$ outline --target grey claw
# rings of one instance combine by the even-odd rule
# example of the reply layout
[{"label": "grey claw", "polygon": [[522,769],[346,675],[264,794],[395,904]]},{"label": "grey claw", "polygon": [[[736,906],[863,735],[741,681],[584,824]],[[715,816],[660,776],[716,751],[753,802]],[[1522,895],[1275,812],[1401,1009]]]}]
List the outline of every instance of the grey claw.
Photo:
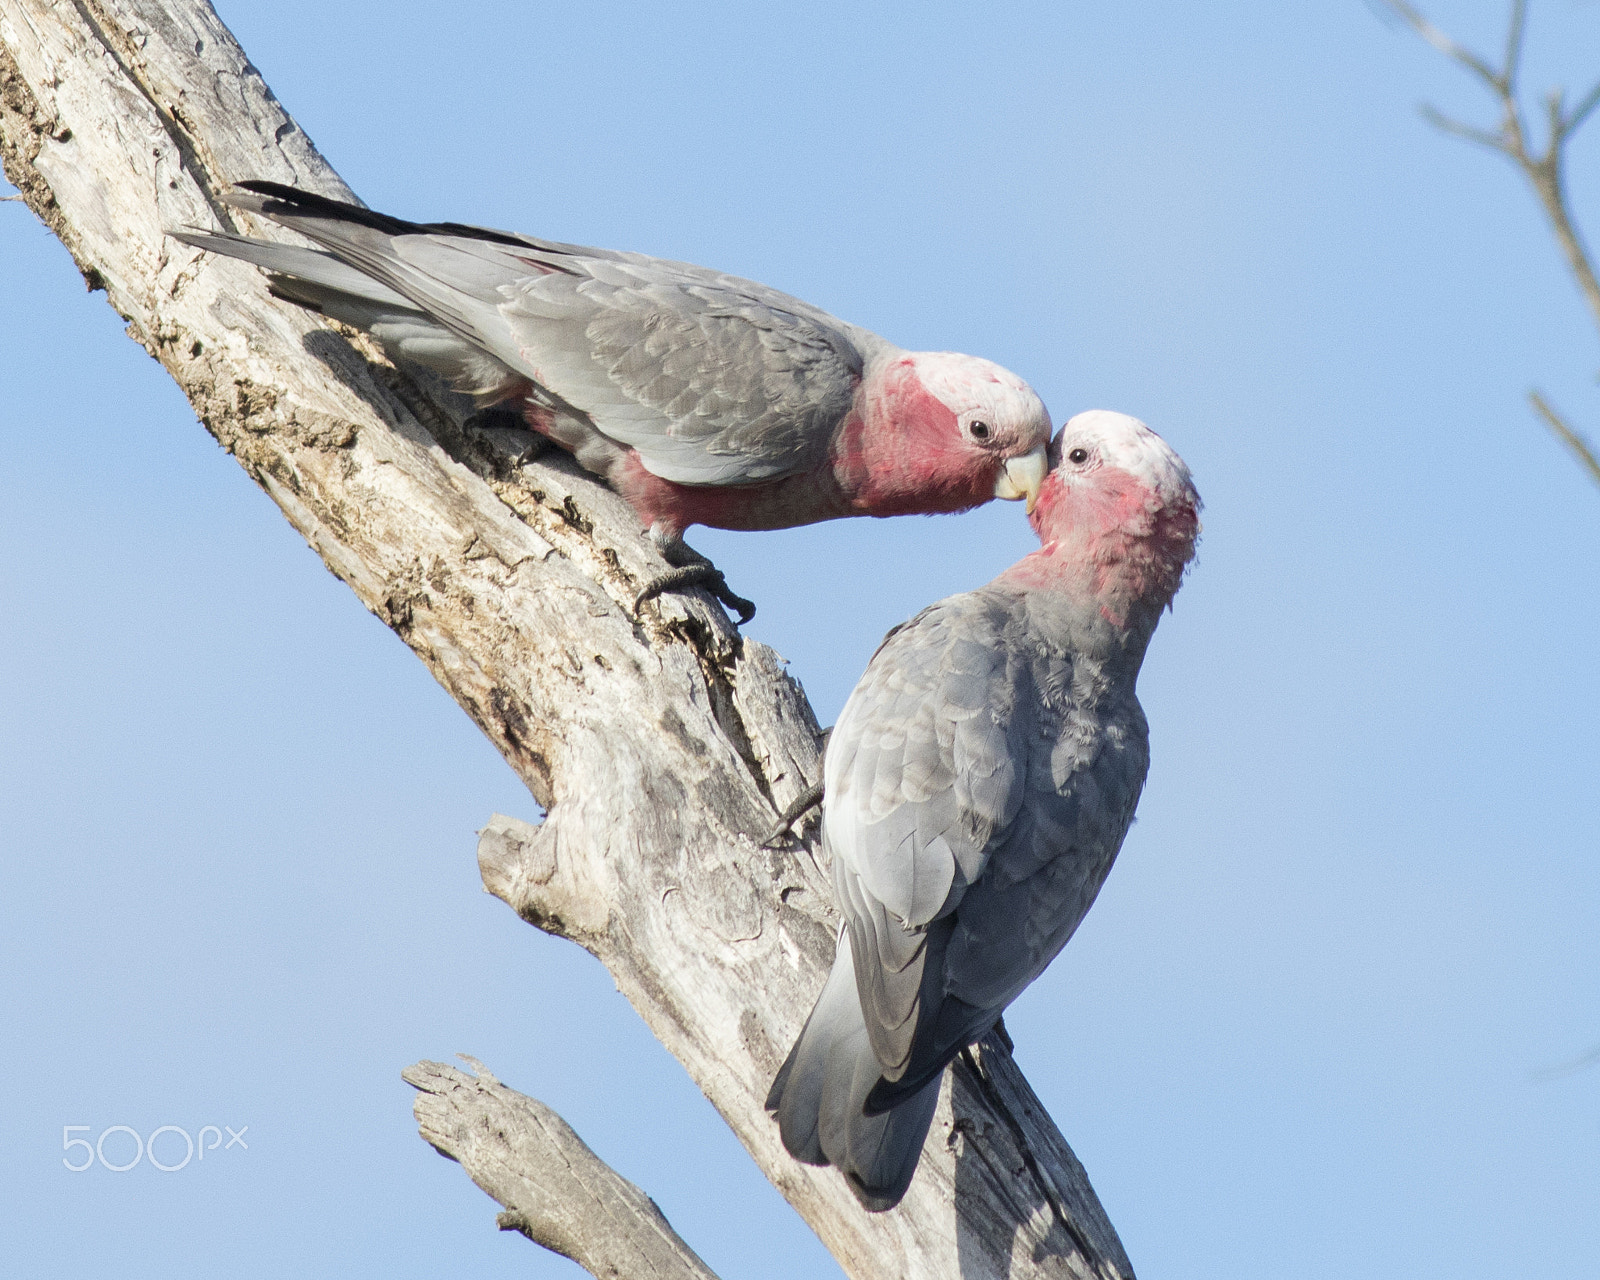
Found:
[{"label": "grey claw", "polygon": [[633,608],[636,615],[645,601],[668,591],[678,590],[688,586],[703,586],[719,601],[739,614],[735,625],[742,627],[752,619],[756,611],[754,603],[735,594],[728,587],[724,575],[709,563],[689,565],[669,570],[653,579],[640,591],[635,600]]}]

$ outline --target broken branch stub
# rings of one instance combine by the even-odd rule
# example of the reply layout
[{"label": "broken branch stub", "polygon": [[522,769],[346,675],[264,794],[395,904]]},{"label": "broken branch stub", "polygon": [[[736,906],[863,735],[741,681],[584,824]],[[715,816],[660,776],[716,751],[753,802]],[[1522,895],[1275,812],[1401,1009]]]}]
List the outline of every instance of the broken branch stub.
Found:
[{"label": "broken branch stub", "polygon": [[558,1114],[541,1102],[507,1088],[474,1059],[463,1056],[477,1075],[437,1062],[420,1062],[401,1073],[418,1092],[412,1106],[422,1137],[445,1157],[457,1161],[480,1188],[506,1208],[496,1219],[501,1230],[517,1230],[539,1245],[564,1255],[599,1278],[646,1276],[662,1280],[717,1280],[716,1276],[675,1232],[652,1199],[605,1164]]}]

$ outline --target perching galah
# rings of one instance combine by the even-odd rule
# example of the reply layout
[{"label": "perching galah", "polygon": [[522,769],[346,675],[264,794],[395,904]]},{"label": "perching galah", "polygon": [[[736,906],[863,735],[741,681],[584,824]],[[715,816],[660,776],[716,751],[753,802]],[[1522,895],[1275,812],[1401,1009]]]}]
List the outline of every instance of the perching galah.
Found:
[{"label": "perching galah", "polygon": [[286,225],[321,247],[305,249],[223,233],[186,231],[174,237],[192,246],[243,259],[267,271],[279,296],[371,332],[392,354],[435,370],[484,405],[512,403],[531,427],[566,448],[629,501],[666,557],[686,567],[653,583],[644,595],[698,581],[742,609],[714,569],[682,544],[681,533],[693,523],[738,530],[775,529],[846,516],[957,512],[998,497],[1035,499],[1043,479],[1050,422],[1043,402],[1022,379],[985,359],[950,353],[910,352],[774,289],[697,266],[456,224],[415,224],[270,182],[248,182],[227,201]]},{"label": "perching galah", "polygon": [[888,634],[839,717],[826,750],[822,833],[844,922],[831,975],[767,1098],[788,1151],[805,1162],[836,1165],[868,1210],[889,1209],[903,1197],[916,1167],[947,1063],[994,1025],[1005,1007],[1050,963],[1088,912],[1130,825],[1148,767],[1147,725],[1134,689],[1146,648],[1194,553],[1200,501],[1183,462],[1157,435],[1129,416],[1096,410],[1073,417],[1050,449],[1054,464],[1030,518],[1043,546],[979,590],[946,598]]}]

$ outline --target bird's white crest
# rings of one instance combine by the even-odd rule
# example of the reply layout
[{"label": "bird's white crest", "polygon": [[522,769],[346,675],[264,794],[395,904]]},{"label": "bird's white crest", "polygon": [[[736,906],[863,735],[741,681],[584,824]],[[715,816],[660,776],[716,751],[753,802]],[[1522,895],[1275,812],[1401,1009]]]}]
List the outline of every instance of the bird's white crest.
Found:
[{"label": "bird's white crest", "polygon": [[1063,426],[1052,451],[1058,459],[1065,459],[1074,447],[1085,447],[1099,457],[1103,465],[1120,469],[1142,481],[1167,501],[1185,497],[1198,501],[1188,467],[1174,450],[1142,421],[1125,414],[1104,410],[1089,410],[1076,415]]},{"label": "bird's white crest", "polygon": [[1019,424],[1031,421],[1041,422],[1047,439],[1049,430],[1049,414],[1041,399],[1026,381],[1003,367],[980,357],[948,352],[917,352],[913,357],[918,376],[927,389],[954,412],[987,414],[1002,423]]}]

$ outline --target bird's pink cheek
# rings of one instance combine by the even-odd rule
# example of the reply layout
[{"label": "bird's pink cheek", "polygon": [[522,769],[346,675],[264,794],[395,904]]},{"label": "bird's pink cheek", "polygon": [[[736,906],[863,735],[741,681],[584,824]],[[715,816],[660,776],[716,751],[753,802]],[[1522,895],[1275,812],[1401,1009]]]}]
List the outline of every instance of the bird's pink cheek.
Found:
[{"label": "bird's pink cheek", "polygon": [[1157,504],[1157,496],[1149,487],[1127,472],[1112,468],[1102,468],[1069,483],[1056,472],[1047,478],[1032,520],[1042,539],[1069,532],[1092,535],[1127,529],[1142,521]]}]

